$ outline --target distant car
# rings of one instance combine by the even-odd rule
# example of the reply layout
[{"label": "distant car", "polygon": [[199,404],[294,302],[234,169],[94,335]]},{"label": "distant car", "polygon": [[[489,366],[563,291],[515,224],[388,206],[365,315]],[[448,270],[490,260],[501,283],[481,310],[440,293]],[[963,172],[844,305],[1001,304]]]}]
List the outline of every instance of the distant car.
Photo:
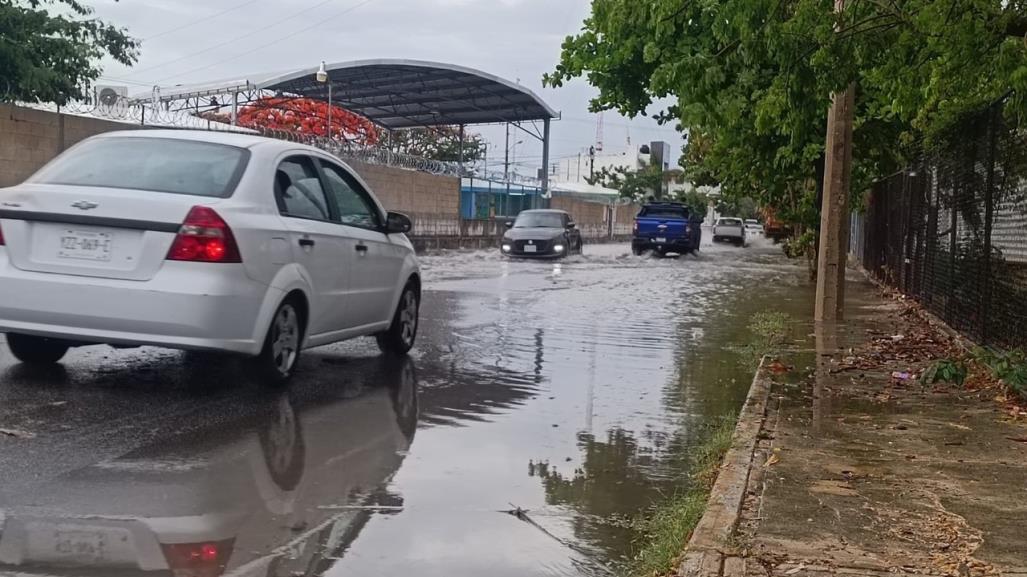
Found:
[{"label": "distant car", "polygon": [[703,219],[692,214],[689,208],[682,203],[649,203],[643,206],[635,220],[632,241],[632,251],[636,256],[648,251],[655,251],[659,254],[672,253],[682,254],[695,252],[701,244],[702,224]]},{"label": "distant car", "polygon": [[749,233],[749,234],[759,236],[764,234],[764,229],[762,224],[758,220],[752,219],[748,219],[744,221],[746,231]]},{"label": "distant car", "polygon": [[153,346],[235,353],[250,356],[257,379],[280,385],[290,378],[302,349],[373,334],[384,352],[405,353],[413,346],[418,327],[420,273],[412,244],[405,234],[412,228],[409,217],[386,212],[363,181],[340,160],[316,148],[257,136],[213,132],[153,130],[109,133],[88,139],[64,153],[19,186],[0,190],[0,327],[14,356],[26,364],[58,363],[70,347],[84,345]]},{"label": "distant car", "polygon": [[713,242],[729,242],[742,247],[745,243],[745,237],[746,233],[744,224],[741,218],[719,218],[715,223],[713,229]]},{"label": "distant car", "polygon": [[504,255],[512,257],[537,258],[560,258],[570,254],[581,254],[583,241],[575,223],[567,212],[559,210],[528,210],[520,213],[515,221],[505,223],[508,229],[503,236],[500,249]]}]

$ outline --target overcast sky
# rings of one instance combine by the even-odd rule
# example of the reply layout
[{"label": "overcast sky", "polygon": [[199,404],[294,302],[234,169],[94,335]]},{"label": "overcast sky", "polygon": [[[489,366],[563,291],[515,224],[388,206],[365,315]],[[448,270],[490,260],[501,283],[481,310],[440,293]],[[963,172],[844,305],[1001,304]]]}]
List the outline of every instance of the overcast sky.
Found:
[{"label": "overcast sky", "polygon": [[[146,86],[185,84],[316,66],[322,59],[331,62],[373,58],[405,58],[440,61],[476,68],[519,82],[534,90],[564,117],[553,125],[553,158],[575,155],[595,142],[596,120],[586,107],[594,90],[581,80],[557,90],[541,88],[541,76],[557,64],[562,39],[578,30],[589,9],[589,0],[120,0],[92,0],[99,17],[126,28],[143,42],[140,61],[131,69],[107,62],[102,83],[128,85],[132,94],[147,90]],[[607,151],[625,151],[629,129],[633,146],[654,140],[667,140],[678,150],[683,142],[674,130],[645,117],[629,121],[612,112],[606,112],[604,138]],[[541,166],[541,146],[527,141],[517,148],[518,163],[531,173],[530,165]],[[480,128],[480,132],[497,147],[489,152],[496,158],[502,153],[502,128]]]}]

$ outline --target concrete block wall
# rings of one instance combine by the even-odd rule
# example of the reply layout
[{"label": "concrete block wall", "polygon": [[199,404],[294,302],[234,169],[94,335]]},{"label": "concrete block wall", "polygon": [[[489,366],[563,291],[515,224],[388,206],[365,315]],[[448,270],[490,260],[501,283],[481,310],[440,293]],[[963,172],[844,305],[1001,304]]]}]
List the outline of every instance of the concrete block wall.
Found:
[{"label": "concrete block wall", "polygon": [[620,238],[629,237],[633,231],[634,220],[642,208],[639,204],[631,204],[619,205],[615,207],[614,216],[614,238]]},{"label": "concrete block wall", "polygon": [[403,212],[412,216],[419,215],[445,215],[458,218],[460,213],[460,183],[458,177],[444,176],[399,168],[348,161],[349,166],[355,170],[369,185],[386,209]]},{"label": "concrete block wall", "polygon": [[573,216],[584,236],[589,240],[614,239],[622,239],[631,235],[634,219],[641,208],[636,204],[614,205],[609,205],[564,197],[554,197],[550,202],[551,208],[565,210]]},{"label": "concrete block wall", "polygon": [[50,112],[4,104],[0,104],[0,187],[12,186],[25,180],[55,156],[67,148],[90,136],[109,131],[140,128],[135,125],[97,119],[57,114]]},{"label": "concrete block wall", "polygon": [[[406,213],[413,218],[415,225],[413,236],[428,242],[425,246],[442,246],[454,239],[462,240],[455,246],[464,246],[466,240],[486,246],[492,245],[501,231],[501,225],[491,221],[468,221],[460,218],[460,183],[459,178],[359,162],[348,162],[350,166],[363,177],[387,209]],[[123,123],[93,118],[67,115],[4,104],[0,104],[0,188],[20,183],[62,151],[88,137],[109,131],[145,128],[137,124]],[[619,206],[615,207],[576,199],[558,197],[552,199],[551,206],[568,211],[574,217],[588,240],[610,239],[611,225],[608,218],[612,215],[614,239],[630,233],[631,223],[638,208],[633,206]]]},{"label": "concrete block wall", "polygon": [[[93,118],[67,115],[10,105],[0,105],[0,187],[12,186],[20,183],[62,151],[88,137],[105,132],[144,128],[137,124],[122,123]],[[435,219],[440,216],[459,220],[460,191],[458,178],[391,167],[353,162],[349,165],[364,178],[387,209],[408,213],[412,216],[430,216]]]}]

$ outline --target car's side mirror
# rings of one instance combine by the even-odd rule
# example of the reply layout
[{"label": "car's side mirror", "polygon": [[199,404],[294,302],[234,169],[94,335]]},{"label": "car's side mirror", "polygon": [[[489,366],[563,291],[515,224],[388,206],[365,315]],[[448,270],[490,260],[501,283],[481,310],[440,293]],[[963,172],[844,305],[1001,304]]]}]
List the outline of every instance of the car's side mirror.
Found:
[{"label": "car's side mirror", "polygon": [[386,231],[389,234],[404,234],[410,232],[412,229],[412,222],[410,218],[404,214],[396,212],[388,212],[387,216]]},{"label": "car's side mirror", "polygon": [[572,221],[567,223],[567,229],[575,229],[576,227],[576,223]]},{"label": "car's side mirror", "polygon": [[508,228],[508,229],[513,227],[514,223],[512,221],[509,221],[505,222],[505,227]]}]

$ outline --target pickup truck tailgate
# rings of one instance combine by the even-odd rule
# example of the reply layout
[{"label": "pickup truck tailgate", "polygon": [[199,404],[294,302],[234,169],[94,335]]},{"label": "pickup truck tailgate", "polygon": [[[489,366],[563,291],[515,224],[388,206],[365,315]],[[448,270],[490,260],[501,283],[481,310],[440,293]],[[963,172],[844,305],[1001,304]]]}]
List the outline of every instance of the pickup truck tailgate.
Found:
[{"label": "pickup truck tailgate", "polygon": [[686,231],[687,221],[683,219],[675,219],[655,217],[639,217],[637,220],[638,230],[636,236],[654,238],[659,237],[668,238],[681,238],[686,236]]}]

